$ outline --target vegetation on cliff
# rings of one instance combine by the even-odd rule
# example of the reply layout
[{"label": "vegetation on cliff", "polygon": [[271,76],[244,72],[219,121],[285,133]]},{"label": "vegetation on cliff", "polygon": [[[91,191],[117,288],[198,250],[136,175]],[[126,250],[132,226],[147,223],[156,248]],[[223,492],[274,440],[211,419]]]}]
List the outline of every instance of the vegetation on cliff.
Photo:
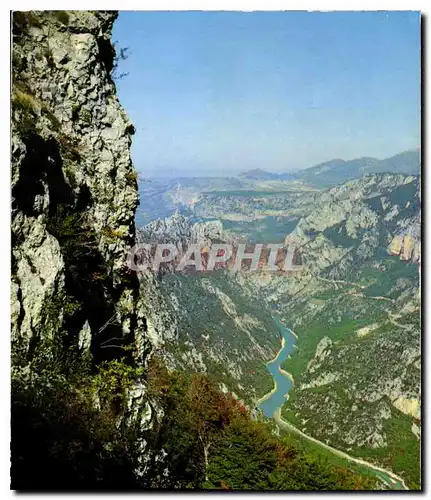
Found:
[{"label": "vegetation on cliff", "polygon": [[[119,360],[106,363],[96,370],[85,369],[78,359],[75,365],[70,360],[43,367],[42,359],[30,378],[13,381],[12,392],[12,488],[22,490],[67,490],[164,488],[169,489],[282,490],[331,490],[372,488],[375,481],[285,444],[273,434],[271,425],[251,419],[246,408],[231,396],[220,392],[215,381],[204,375],[167,371],[162,362],[154,357],[146,370],[133,368]],[[127,425],[127,410],[128,392],[139,379],[147,384],[150,404],[158,409],[151,427],[146,430],[139,426]],[[147,460],[143,465],[140,445],[143,439],[150,445]]]}]

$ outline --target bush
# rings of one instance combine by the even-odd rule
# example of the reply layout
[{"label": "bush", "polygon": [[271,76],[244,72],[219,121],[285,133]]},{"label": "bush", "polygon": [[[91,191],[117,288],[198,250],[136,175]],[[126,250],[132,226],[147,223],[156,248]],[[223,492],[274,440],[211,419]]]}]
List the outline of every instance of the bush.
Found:
[{"label": "bush", "polygon": [[[121,415],[116,411],[115,398],[124,390],[123,383],[129,384],[131,376],[135,375],[131,369],[118,363],[104,366],[95,376],[75,375],[67,378],[59,371],[43,370],[29,380],[14,379],[12,385],[12,419],[11,472],[13,489],[24,490],[68,490],[134,488],[139,486],[134,471],[138,461],[137,436],[134,430],[121,424]],[[110,386],[112,392],[108,395],[105,389],[115,375],[118,386]],[[99,390],[104,394],[97,405],[95,404]],[[124,377],[120,382],[119,373]]]}]

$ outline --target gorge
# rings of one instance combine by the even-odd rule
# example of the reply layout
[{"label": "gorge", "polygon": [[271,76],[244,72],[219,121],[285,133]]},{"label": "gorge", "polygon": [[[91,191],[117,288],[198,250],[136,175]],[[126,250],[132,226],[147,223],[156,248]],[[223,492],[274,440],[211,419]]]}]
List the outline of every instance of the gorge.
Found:
[{"label": "gorge", "polygon": [[[256,170],[238,176],[141,182],[132,162],[130,150],[135,129],[116,95],[121,52],[111,41],[117,11],[16,11],[12,15],[11,205],[11,487],[20,490],[210,490],[259,491],[420,489],[421,329],[420,321],[421,205],[420,157],[417,151],[367,163],[367,172],[355,161],[326,165],[332,173],[325,181],[321,164],[292,176]],[[279,243],[285,253],[294,238],[300,272],[269,272],[225,267],[200,273],[179,272],[168,265],[159,272],[136,272],[129,264],[130,249],[143,242],[189,245]]]}]

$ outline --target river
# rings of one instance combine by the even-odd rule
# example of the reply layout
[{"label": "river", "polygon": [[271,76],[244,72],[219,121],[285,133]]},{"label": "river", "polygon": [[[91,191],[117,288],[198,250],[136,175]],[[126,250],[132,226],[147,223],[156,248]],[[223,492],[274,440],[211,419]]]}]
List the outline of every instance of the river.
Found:
[{"label": "river", "polygon": [[275,386],[273,390],[258,402],[258,407],[268,418],[272,418],[276,410],[280,408],[285,403],[287,394],[290,390],[293,384],[293,380],[289,374],[281,369],[281,365],[293,351],[296,347],[296,338],[291,330],[282,323],[279,317],[275,316],[274,320],[277,325],[282,336],[282,346],[275,358],[266,364],[267,369],[273,377]]},{"label": "river", "polygon": [[287,372],[281,369],[281,365],[296,348],[296,335],[287,327],[283,323],[278,316],[274,316],[274,320],[278,327],[282,337],[282,346],[275,358],[267,363],[267,369],[274,379],[274,389],[257,402],[257,406],[264,414],[267,418],[274,418],[279,427],[295,433],[335,454],[340,457],[371,469],[379,479],[385,483],[388,488],[396,490],[408,489],[403,479],[392,472],[358,458],[351,456],[340,450],[338,450],[306,434],[288,422],[281,418],[281,408],[287,399],[287,396],[294,383],[292,376]]}]

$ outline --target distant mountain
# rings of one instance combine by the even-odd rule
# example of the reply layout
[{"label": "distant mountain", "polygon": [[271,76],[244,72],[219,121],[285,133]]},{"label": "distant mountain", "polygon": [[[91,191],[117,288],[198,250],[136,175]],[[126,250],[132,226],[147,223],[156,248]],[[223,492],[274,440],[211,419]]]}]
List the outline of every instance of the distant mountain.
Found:
[{"label": "distant mountain", "polygon": [[386,159],[380,160],[379,164],[376,167],[372,172],[377,173],[387,172],[400,173],[416,175],[420,175],[420,151],[416,150],[412,151],[407,151],[396,155]]},{"label": "distant mountain", "polygon": [[283,173],[279,174],[265,171],[261,169],[253,169],[239,174],[240,178],[252,180],[283,180],[290,179],[294,178],[294,175],[289,173]]},{"label": "distant mountain", "polygon": [[239,178],[246,179],[252,181],[296,180],[301,181],[311,186],[322,188],[331,187],[362,176],[365,174],[376,173],[397,173],[419,175],[420,171],[420,152],[416,150],[412,150],[403,152],[389,158],[379,160],[379,159],[371,157],[363,157],[351,160],[335,159],[292,173],[276,173],[270,172],[260,169],[253,169],[240,174]]},{"label": "distant mountain", "polygon": [[317,187],[331,187],[361,176],[365,174],[374,173],[398,173],[419,175],[420,171],[420,152],[416,150],[401,153],[389,158],[380,160],[372,157],[364,157],[347,161],[340,159],[334,159],[300,171],[296,173],[296,178],[307,184]]},{"label": "distant mountain", "polygon": [[[305,196],[305,190],[311,191],[333,187],[367,174],[394,173],[409,175],[420,175],[420,151],[407,151],[385,159],[378,159],[370,157],[363,157],[351,160],[335,159],[295,172],[275,173],[260,169],[252,169],[231,177],[179,177],[168,179],[141,180],[139,187],[140,195],[140,204],[136,216],[136,224],[140,228],[154,219],[168,217],[177,211],[187,216],[201,210],[199,203],[212,206],[218,214],[213,217],[219,217],[220,213],[225,213],[229,204],[229,210],[237,216],[247,205],[247,198],[259,195],[261,197],[267,193],[266,208],[271,204],[274,210],[286,209],[283,200],[283,192],[288,191],[300,191],[300,196]],[[240,220],[249,220],[250,213],[245,212],[246,218]],[[214,196],[223,196],[217,203]],[[268,213],[262,215],[280,215],[280,213]],[[267,196],[272,196],[270,203]],[[239,194],[242,200],[237,200]]]}]

